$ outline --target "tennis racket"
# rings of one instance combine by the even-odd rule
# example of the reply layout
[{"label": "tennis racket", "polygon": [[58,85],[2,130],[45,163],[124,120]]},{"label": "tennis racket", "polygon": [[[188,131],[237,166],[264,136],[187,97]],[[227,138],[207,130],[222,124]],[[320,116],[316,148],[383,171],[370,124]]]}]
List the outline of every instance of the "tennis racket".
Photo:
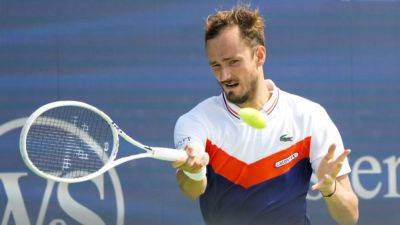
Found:
[{"label": "tennis racket", "polygon": [[[151,147],[143,144],[135,140],[126,134],[103,112],[95,107],[82,102],[72,101],[58,101],[44,105],[38,109],[29,117],[22,130],[20,138],[20,150],[23,160],[30,170],[41,177],[60,182],[65,182],[70,183],[87,181],[100,175],[112,168],[125,162],[142,158],[153,158],[168,161],[184,160],[187,156],[186,151],[159,147]],[[121,137],[144,152],[116,159],[119,143],[119,137]]]}]

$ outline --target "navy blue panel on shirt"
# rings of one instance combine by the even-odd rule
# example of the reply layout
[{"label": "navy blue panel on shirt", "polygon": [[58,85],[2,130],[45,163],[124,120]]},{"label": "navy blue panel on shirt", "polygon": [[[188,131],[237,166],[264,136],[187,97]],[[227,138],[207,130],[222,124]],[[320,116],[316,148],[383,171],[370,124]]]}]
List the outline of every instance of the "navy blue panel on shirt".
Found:
[{"label": "navy blue panel on shirt", "polygon": [[308,158],[300,161],[285,174],[251,187],[247,189],[233,183],[222,176],[215,173],[212,168],[208,165],[208,185],[206,191],[200,198],[200,206],[205,221],[207,225],[288,225],[306,225],[310,223],[306,214],[306,197],[309,186],[312,169]]}]

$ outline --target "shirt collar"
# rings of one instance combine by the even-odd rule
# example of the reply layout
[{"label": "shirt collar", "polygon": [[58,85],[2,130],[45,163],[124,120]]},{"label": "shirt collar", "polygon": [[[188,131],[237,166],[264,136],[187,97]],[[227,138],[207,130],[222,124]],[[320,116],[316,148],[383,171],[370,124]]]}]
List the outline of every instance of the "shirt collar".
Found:
[{"label": "shirt collar", "polygon": [[[269,115],[272,113],[276,106],[278,102],[279,98],[279,88],[275,85],[273,81],[269,79],[265,80],[268,90],[271,94],[270,97],[264,105],[260,111]],[[238,113],[240,109],[240,107],[233,103],[229,102],[224,92],[222,95],[224,103],[228,112],[234,116],[234,117],[239,118],[239,114]]]}]

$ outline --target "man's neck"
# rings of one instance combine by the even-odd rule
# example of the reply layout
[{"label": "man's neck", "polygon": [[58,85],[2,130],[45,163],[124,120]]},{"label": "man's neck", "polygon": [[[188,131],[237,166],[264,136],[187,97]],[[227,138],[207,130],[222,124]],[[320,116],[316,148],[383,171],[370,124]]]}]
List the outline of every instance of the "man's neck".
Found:
[{"label": "man's neck", "polygon": [[256,91],[255,92],[253,97],[244,103],[242,104],[237,105],[242,108],[248,107],[253,108],[258,110],[262,109],[265,104],[269,99],[271,97],[271,93],[266,84],[265,83],[264,78],[263,78],[258,82]]}]

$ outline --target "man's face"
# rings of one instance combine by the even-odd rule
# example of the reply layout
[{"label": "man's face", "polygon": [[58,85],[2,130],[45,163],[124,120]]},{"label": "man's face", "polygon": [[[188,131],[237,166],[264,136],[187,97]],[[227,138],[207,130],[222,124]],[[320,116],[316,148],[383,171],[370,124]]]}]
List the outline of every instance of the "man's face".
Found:
[{"label": "man's face", "polygon": [[239,28],[236,26],[226,28],[216,37],[207,41],[206,48],[210,65],[215,76],[230,102],[241,105],[253,97],[257,87],[258,78],[256,58],[253,49],[247,45],[245,41],[241,38]]}]

